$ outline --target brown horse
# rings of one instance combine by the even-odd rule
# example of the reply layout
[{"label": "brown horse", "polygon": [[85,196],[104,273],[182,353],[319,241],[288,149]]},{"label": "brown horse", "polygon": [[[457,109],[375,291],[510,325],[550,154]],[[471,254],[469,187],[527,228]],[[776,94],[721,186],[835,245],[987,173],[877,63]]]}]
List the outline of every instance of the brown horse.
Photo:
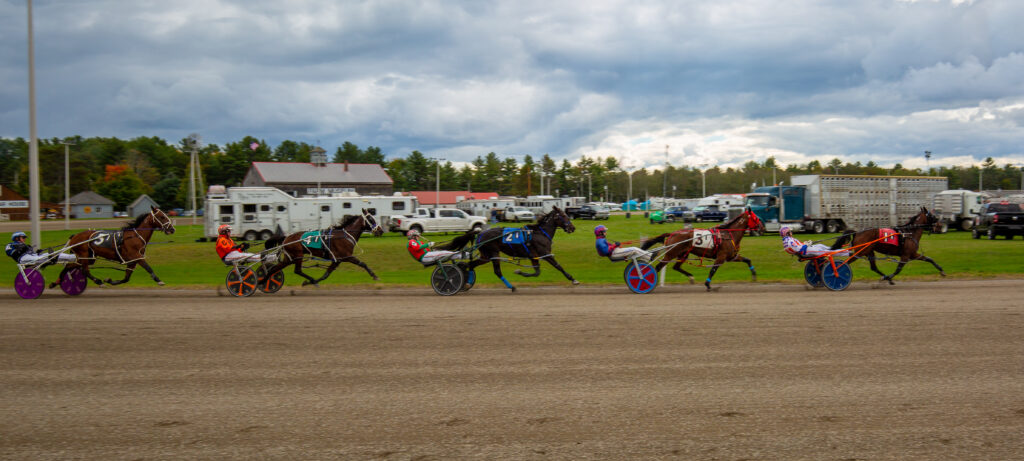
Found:
[{"label": "brown horse", "polygon": [[[175,229],[171,220],[166,214],[156,207],[151,207],[150,212],[139,216],[132,222],[128,223],[118,231],[100,230],[83,231],[73,235],[68,241],[67,246],[78,245],[72,250],[77,258],[76,264],[82,267],[84,275],[98,285],[102,285],[103,281],[91,274],[89,268],[99,258],[126,265],[124,278],[117,282],[108,277],[105,282],[113,286],[129,282],[136,264],[142,266],[160,286],[164,284],[145,260],[145,250],[155,230],[160,230],[169,235],[174,233]],[[60,281],[50,284],[51,289]],[[88,244],[77,245],[88,241]]]},{"label": "brown horse", "polygon": [[763,233],[766,226],[748,209],[738,216],[723,224],[710,229],[683,229],[660,235],[646,241],[641,247],[645,250],[658,243],[664,243],[665,258],[655,267],[658,272],[672,260],[676,260],[673,269],[687,276],[691,283],[695,283],[693,275],[682,269],[682,265],[690,255],[706,258],[712,258],[716,261],[712,266],[704,284],[709,292],[711,289],[711,281],[718,268],[726,262],[745,262],[751,272],[753,281],[757,281],[756,272],[749,258],[739,255],[740,243],[746,231]]},{"label": "brown horse", "polygon": [[[883,238],[882,229],[874,228],[857,232],[847,231],[837,241],[835,246],[840,246],[850,241],[852,255],[845,263],[850,264],[862,256],[869,260],[871,270],[882,276],[881,280],[888,281],[890,285],[894,284],[893,279],[910,260],[921,260],[931,263],[939,272],[942,277],[946,276],[942,267],[929,257],[919,254],[920,240],[924,230],[928,229],[932,232],[941,232],[941,221],[925,207],[921,207],[920,211],[914,216],[910,218],[906,224],[892,229],[897,232],[894,244]],[[886,275],[877,268],[874,252],[892,256],[898,256],[900,260],[893,274]]]},{"label": "brown horse", "polygon": [[[265,246],[269,251],[280,244],[281,249],[278,263],[266,271],[267,276],[272,275],[290,265],[295,265],[294,273],[306,279],[302,285],[316,285],[327,278],[338,266],[341,262],[348,262],[365,269],[374,280],[380,280],[368,266],[353,255],[357,242],[363,232],[372,232],[375,237],[383,234],[383,229],[366,209],[362,209],[362,214],[345,217],[340,224],[313,234],[309,232],[298,232],[282,237],[274,237],[266,241]],[[318,280],[302,272],[302,265],[306,255],[327,260],[332,263]],[[260,285],[266,280],[259,280]]]}]

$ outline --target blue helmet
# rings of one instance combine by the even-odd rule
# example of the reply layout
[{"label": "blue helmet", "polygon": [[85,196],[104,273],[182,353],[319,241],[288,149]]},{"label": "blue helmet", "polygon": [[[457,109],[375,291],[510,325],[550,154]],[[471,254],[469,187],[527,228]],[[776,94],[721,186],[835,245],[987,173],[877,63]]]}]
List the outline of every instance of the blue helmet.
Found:
[{"label": "blue helmet", "polygon": [[18,232],[13,233],[11,239],[12,241],[16,241],[19,238],[27,238],[27,235],[23,232],[18,231]]}]

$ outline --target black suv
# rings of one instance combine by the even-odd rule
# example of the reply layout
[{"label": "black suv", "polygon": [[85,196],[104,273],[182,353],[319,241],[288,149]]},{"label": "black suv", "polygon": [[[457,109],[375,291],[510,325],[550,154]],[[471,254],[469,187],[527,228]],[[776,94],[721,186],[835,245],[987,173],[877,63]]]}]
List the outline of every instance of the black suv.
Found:
[{"label": "black suv", "polygon": [[1024,235],[1024,210],[1020,204],[1004,203],[990,203],[984,204],[975,221],[971,236],[977,240],[982,235],[986,235],[988,239],[994,239],[998,236],[1003,236],[1007,239],[1011,239],[1016,235]]}]

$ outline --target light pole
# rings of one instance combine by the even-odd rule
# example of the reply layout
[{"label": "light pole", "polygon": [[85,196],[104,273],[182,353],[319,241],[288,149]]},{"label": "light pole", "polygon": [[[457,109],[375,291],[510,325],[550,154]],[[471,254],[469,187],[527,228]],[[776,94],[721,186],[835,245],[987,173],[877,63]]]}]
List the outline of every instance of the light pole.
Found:
[{"label": "light pole", "polygon": [[979,192],[981,192],[984,190],[983,187],[983,166],[979,166]]},{"label": "light pole", "polygon": [[436,164],[436,176],[435,205],[435,209],[440,208],[439,192],[440,190],[440,162],[446,160],[443,158],[432,158]]},{"label": "light pole", "polygon": [[931,175],[930,164],[931,151],[925,150],[924,152],[926,160],[926,168],[928,173],[926,174],[929,176]]},{"label": "light pole", "polygon": [[665,145],[665,164],[663,174],[663,179],[662,202],[662,209],[664,210],[666,207],[666,200],[665,202],[667,183],[668,167],[669,145]]},{"label": "light pole", "polygon": [[69,159],[69,146],[76,143],[69,138],[65,138],[61,143],[65,145],[65,159],[64,163],[65,175],[65,201],[63,210],[65,225],[65,230],[70,230],[69,211],[70,203],[69,196],[70,198]]},{"label": "light pole", "polygon": [[1024,192],[1024,163],[1022,163],[1018,164],[1018,166],[1021,171],[1021,183],[1020,188],[1023,194]]},{"label": "light pole", "polygon": [[703,164],[699,165],[701,169],[702,183],[702,197],[706,197],[707,196],[706,191],[706,185],[705,174],[706,172],[705,167],[709,166],[707,164]]},{"label": "light pole", "polygon": [[607,202],[611,201],[608,199],[608,186],[606,183],[604,186],[604,192],[602,200],[603,202]]}]

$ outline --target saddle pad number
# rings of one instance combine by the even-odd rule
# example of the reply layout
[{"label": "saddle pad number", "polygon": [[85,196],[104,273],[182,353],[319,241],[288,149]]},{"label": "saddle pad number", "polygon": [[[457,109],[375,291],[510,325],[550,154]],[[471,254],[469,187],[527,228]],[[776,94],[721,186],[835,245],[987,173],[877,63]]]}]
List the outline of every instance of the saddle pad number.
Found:
[{"label": "saddle pad number", "polygon": [[502,241],[507,244],[522,244],[526,242],[528,233],[520,229],[507,229],[503,230]]},{"label": "saddle pad number", "polygon": [[898,239],[899,237],[899,233],[892,229],[884,228],[879,230],[879,237],[882,238],[881,243],[896,246],[900,245]]},{"label": "saddle pad number", "polygon": [[711,232],[707,230],[695,230],[694,233],[692,246],[696,248],[713,249],[714,247],[714,240],[713,236]]},{"label": "saddle pad number", "polygon": [[310,231],[312,232],[307,232],[302,235],[301,239],[303,243],[307,248],[318,249],[322,248],[322,235],[320,231]]}]

